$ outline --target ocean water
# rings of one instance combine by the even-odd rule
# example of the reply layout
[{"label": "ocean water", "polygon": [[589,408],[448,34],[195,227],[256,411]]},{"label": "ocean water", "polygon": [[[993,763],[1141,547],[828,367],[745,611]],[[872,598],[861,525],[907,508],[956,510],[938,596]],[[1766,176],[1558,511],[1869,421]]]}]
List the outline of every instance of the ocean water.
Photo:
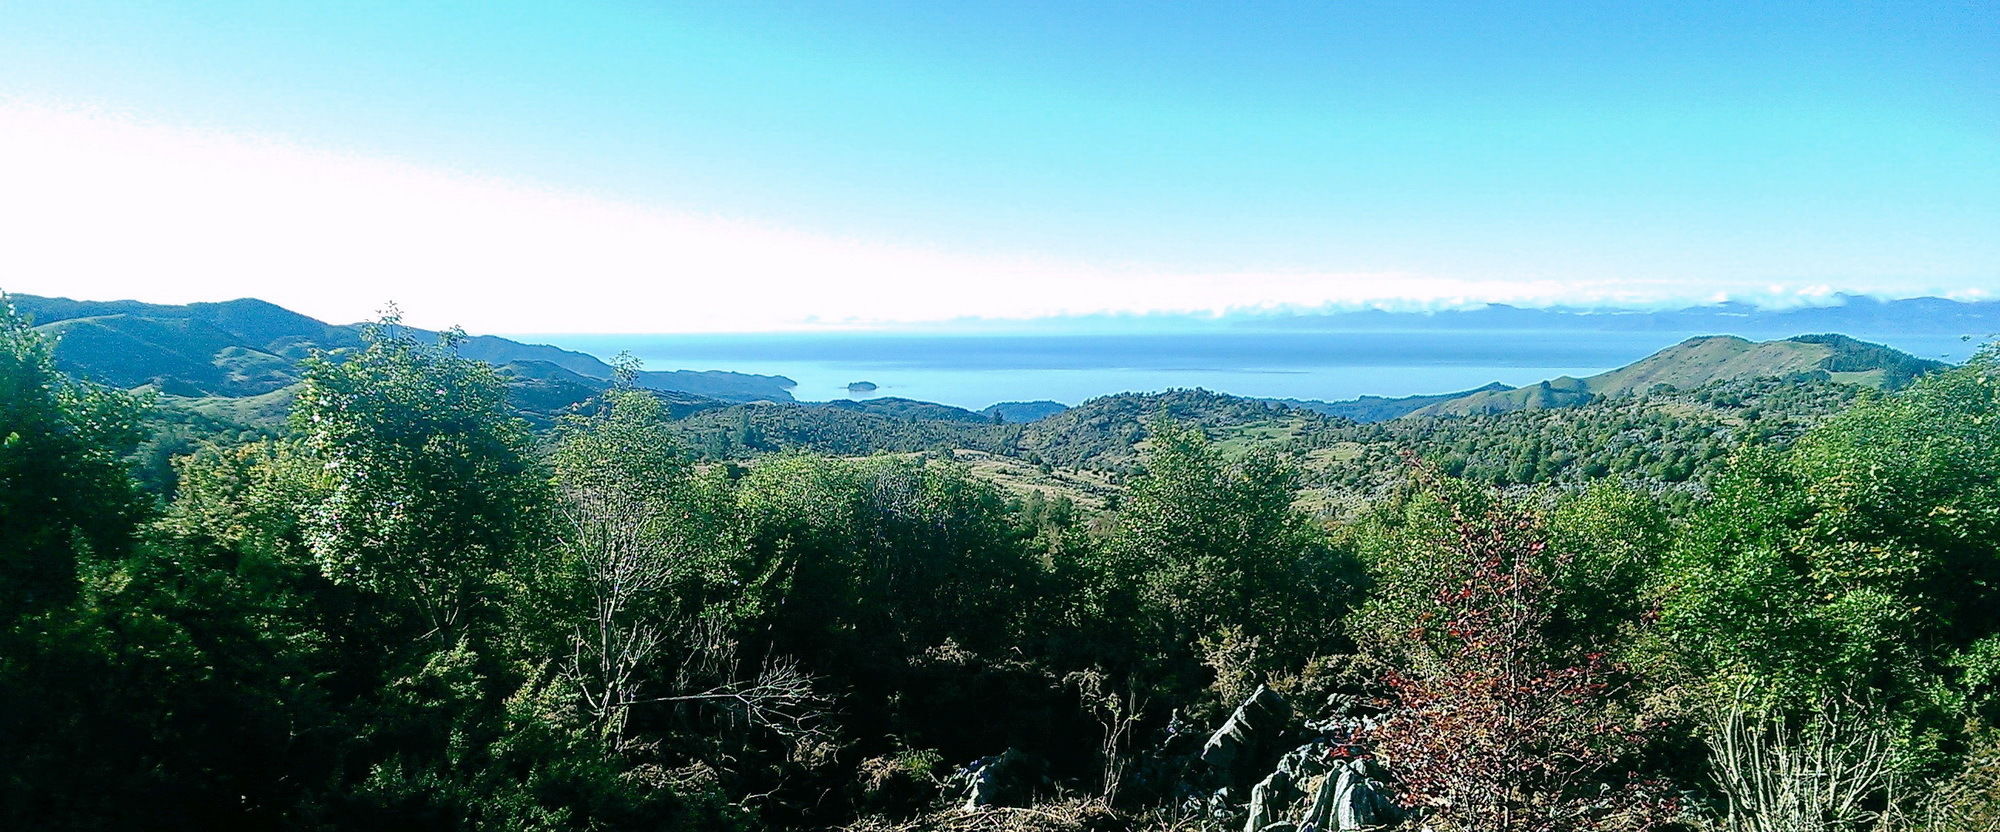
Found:
[{"label": "ocean water", "polygon": [[[981,335],[858,333],[719,335],[527,335],[514,337],[608,357],[629,350],[651,369],[723,370],[785,376],[798,382],[791,395],[805,401],[896,396],[978,409],[1000,401],[1054,400],[1071,405],[1104,394],[1196,387],[1243,396],[1331,400],[1451,392],[1496,381],[1519,386],[1562,375],[1585,376],[1622,366],[1700,332],[1513,331],[1229,332]],[[1962,359],[1972,347],[1951,337],[1923,336],[1908,338],[1873,338],[1922,356]],[[872,392],[849,393],[848,384],[865,381],[878,385]]]}]

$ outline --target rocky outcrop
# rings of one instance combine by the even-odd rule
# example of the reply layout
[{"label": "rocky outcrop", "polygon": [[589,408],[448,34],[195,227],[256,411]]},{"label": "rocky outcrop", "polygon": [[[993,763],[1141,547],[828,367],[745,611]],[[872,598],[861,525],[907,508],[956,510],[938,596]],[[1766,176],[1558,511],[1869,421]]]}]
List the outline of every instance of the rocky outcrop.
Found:
[{"label": "rocky outcrop", "polygon": [[1169,741],[1153,759],[1162,764],[1182,760],[1175,796],[1183,812],[1233,826],[1240,823],[1245,832],[1360,832],[1392,828],[1404,815],[1364,756],[1365,750],[1358,740],[1372,724],[1358,701],[1330,700],[1326,709],[1336,714],[1324,720],[1300,722],[1285,697],[1261,685],[1206,740],[1191,758],[1170,753],[1175,738],[1192,739],[1186,731],[1169,731]]},{"label": "rocky outcrop", "polygon": [[1302,786],[1310,784],[1312,778],[1324,775],[1328,770],[1325,759],[1328,749],[1315,742],[1285,755],[1275,769],[1252,789],[1247,807],[1248,816],[1244,828],[1249,832],[1257,832],[1278,823],[1289,810],[1307,796]]},{"label": "rocky outcrop", "polygon": [[1292,724],[1293,710],[1283,696],[1261,684],[1206,741],[1198,759],[1218,774],[1225,787],[1240,790],[1248,786],[1282,753]]},{"label": "rocky outcrop", "polygon": [[1325,779],[1313,805],[1308,810],[1301,828],[1322,829],[1331,832],[1353,832],[1383,828],[1401,819],[1402,811],[1389,796],[1383,784],[1371,776],[1366,759],[1350,759],[1337,766],[1334,775]]},{"label": "rocky outcrop", "polygon": [[1000,754],[980,758],[948,777],[944,785],[945,794],[958,803],[962,811],[973,812],[991,806],[1017,807],[1026,805],[1032,800],[1034,793],[1046,778],[1044,761],[1011,748]]},{"label": "rocky outcrop", "polygon": [[1361,832],[1388,828],[1402,819],[1402,812],[1371,772],[1365,759],[1337,757],[1341,748],[1316,741],[1284,756],[1278,767],[1252,790],[1244,831],[1249,832],[1278,832],[1285,829],[1306,832]]}]

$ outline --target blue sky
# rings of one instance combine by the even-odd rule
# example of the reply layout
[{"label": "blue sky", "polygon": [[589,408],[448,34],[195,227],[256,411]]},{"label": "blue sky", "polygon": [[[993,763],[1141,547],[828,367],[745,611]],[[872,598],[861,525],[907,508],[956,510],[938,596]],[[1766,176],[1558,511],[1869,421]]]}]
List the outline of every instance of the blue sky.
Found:
[{"label": "blue sky", "polygon": [[1849,290],[1901,296],[2000,289],[2000,7],[1989,3],[1607,4],[1293,3],[29,3],[0,1],[0,124],[15,136],[0,174],[39,187],[0,190],[0,211],[40,247],[0,257],[11,291],[187,300],[252,293],[346,320],[394,296],[421,322],[445,318],[488,330],[739,330],[902,323],[956,317],[1195,311],[1372,303],[1677,302],[1727,296],[1783,300]]}]

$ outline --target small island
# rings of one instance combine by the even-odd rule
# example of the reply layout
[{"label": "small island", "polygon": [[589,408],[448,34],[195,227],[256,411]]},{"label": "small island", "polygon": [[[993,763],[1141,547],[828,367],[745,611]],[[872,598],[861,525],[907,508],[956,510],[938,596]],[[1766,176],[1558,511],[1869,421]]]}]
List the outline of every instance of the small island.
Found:
[{"label": "small island", "polygon": [[847,384],[846,389],[851,393],[863,393],[877,391],[878,385],[872,382],[866,381],[857,381]]}]

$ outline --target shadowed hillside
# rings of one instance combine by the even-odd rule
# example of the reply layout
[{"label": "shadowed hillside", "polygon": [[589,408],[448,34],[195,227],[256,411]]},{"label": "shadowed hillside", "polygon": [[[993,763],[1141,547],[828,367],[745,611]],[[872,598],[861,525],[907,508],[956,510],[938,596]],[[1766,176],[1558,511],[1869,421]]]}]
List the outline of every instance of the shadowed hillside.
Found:
[{"label": "shadowed hillside", "polygon": [[[299,361],[316,351],[332,353],[361,346],[360,325],[331,325],[261,300],[247,299],[176,306],[123,301],[103,302],[11,295],[15,308],[45,331],[57,336],[56,361],[65,372],[111,386],[125,388],[149,385],[169,394],[188,396],[241,396],[268,393],[298,381],[302,374]],[[638,386],[736,401],[790,400],[791,379],[720,371],[642,371],[636,378]],[[603,383],[613,378],[613,367],[590,355],[546,345],[526,344],[495,336],[471,336],[459,343],[460,355],[503,367],[514,362],[542,362]],[[439,334],[410,328],[414,336],[433,340]],[[524,375],[547,374],[530,368]]]}]

